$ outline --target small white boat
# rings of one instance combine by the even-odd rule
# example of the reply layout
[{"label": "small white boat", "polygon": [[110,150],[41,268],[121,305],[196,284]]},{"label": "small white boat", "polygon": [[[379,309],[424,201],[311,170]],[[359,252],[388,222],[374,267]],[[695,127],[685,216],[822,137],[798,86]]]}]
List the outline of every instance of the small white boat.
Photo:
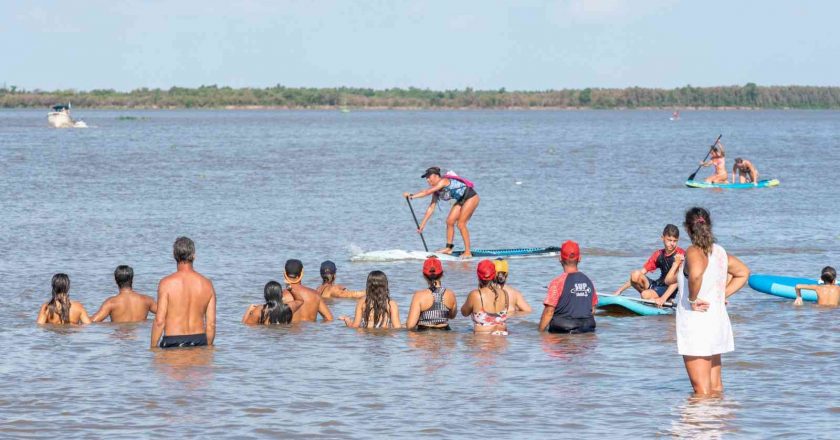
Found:
[{"label": "small white boat", "polygon": [[52,107],[52,111],[48,113],[48,121],[50,125],[56,128],[87,128],[87,124],[83,120],[75,121],[70,116],[70,110],[71,106],[69,102],[67,105],[59,104]]}]

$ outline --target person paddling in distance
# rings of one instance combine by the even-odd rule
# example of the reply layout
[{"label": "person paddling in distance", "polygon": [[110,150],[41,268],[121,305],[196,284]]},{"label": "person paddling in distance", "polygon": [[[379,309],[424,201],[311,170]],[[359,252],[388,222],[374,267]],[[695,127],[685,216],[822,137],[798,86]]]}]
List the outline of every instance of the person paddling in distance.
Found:
[{"label": "person paddling in distance", "polygon": [[330,310],[320,296],[316,291],[301,284],[304,273],[302,261],[295,259],[290,259],[286,261],[284,268],[284,278],[286,285],[286,289],[283,295],[283,302],[287,304],[291,304],[295,301],[303,301],[297,312],[293,314],[292,323],[304,321],[316,321],[319,314],[321,315],[323,321],[333,321],[333,316]]},{"label": "person paddling in distance", "polygon": [[726,306],[726,299],[740,289],[747,282],[750,272],[746,265],[715,242],[710,214],[705,208],[695,207],[686,211],[684,225],[692,243],[686,251],[685,260],[674,264],[666,277],[666,283],[678,283],[678,303],[676,307],[676,326],[678,353],[683,356],[684,364],[695,394],[702,395],[720,394],[723,390],[721,354],[734,351],[734,340],[730,321]]},{"label": "person paddling in distance", "polygon": [[506,284],[508,278],[509,270],[508,261],[501,258],[498,258],[493,261],[496,272],[495,283],[507,293],[509,299],[510,309],[510,313],[518,312],[529,313],[533,310],[530,305],[529,305],[520,291]]},{"label": "person paddling in distance", "polygon": [[[291,323],[294,314],[303,304],[303,299],[296,299],[288,304],[283,303],[282,298],[283,289],[281,284],[275,281],[269,281],[264,287],[264,292],[265,304],[261,305],[252,304],[246,311],[241,323],[248,325],[258,325],[287,324]],[[297,295],[292,290],[291,295]]]},{"label": "person paddling in distance", "polygon": [[156,313],[157,309],[157,303],[152,297],[135,292],[132,287],[134,273],[132,267],[125,265],[119,265],[114,272],[114,277],[119,290],[118,294],[105,300],[98,311],[90,318],[94,322],[100,322],[110,317],[111,322],[119,323],[122,322],[134,322],[145,321],[150,313]]},{"label": "person paddling in distance", "polygon": [[396,302],[390,298],[388,279],[384,272],[376,270],[368,273],[365,296],[358,299],[355,310],[354,319],[344,316],[340,317],[347,327],[356,328],[386,328],[397,329],[401,328],[398,306]]},{"label": "person paddling in distance", "polygon": [[506,323],[510,306],[508,295],[494,282],[496,274],[494,265],[492,261],[486,259],[479,262],[477,268],[478,288],[470,292],[461,309],[462,316],[470,316],[474,324],[474,333],[479,333],[504,336],[508,335]]},{"label": "person paddling in distance", "polygon": [[598,297],[594,284],[588,276],[578,270],[581,255],[579,246],[576,242],[569,240],[561,245],[560,260],[564,272],[549,283],[547,294],[543,302],[544,308],[538,327],[539,332],[547,330],[551,333],[585,333],[595,331],[596,327],[594,316],[595,308],[598,302]]},{"label": "person paddling in distance", "polygon": [[802,305],[803,302],[801,294],[801,290],[811,290],[817,293],[817,304],[823,306],[828,306],[837,307],[840,302],[840,286],[835,284],[836,278],[836,271],[832,266],[827,266],[822,269],[820,278],[824,284],[813,285],[803,284],[797,284],[795,287],[796,299],[794,305]]},{"label": "person paddling in distance", "polygon": [[706,178],[705,183],[728,183],[728,175],[725,164],[725,150],[723,144],[718,140],[711,149],[711,157],[709,161],[701,162],[700,165],[704,167],[714,166],[715,171],[713,175]]},{"label": "person paddling in distance", "polygon": [[739,157],[735,159],[732,171],[732,183],[752,183],[756,186],[758,183],[758,178],[759,174],[755,166],[748,160]]},{"label": "person paddling in distance", "polygon": [[360,298],[365,295],[365,291],[350,291],[345,286],[335,283],[337,269],[334,262],[328,260],[323,262],[320,267],[320,275],[322,279],[322,284],[315,289],[324,299],[329,298]]},{"label": "person paddling in distance", "polygon": [[69,296],[70,280],[68,275],[63,273],[58,273],[53,276],[51,281],[52,291],[52,295],[51,300],[41,306],[37,320],[37,324],[90,324],[91,320],[82,304],[76,301],[71,300]]},{"label": "person paddling in distance", "polygon": [[425,260],[422,270],[423,275],[428,285],[428,288],[416,291],[412,298],[406,321],[406,328],[410,330],[422,331],[429,330],[450,330],[449,321],[457,316],[457,300],[453,291],[442,285],[443,270],[441,262],[436,256],[430,256]]},{"label": "person paddling in distance", "polygon": [[480,198],[474,189],[472,182],[458,176],[451,172],[441,175],[440,167],[430,167],[420,176],[425,179],[430,187],[417,193],[404,193],[403,196],[409,199],[421,198],[432,195],[432,199],[418,228],[418,234],[422,232],[440,200],[454,202],[446,219],[446,247],[435,252],[446,254],[451,254],[454,247],[454,232],[456,225],[459,230],[464,241],[464,251],[460,258],[472,258],[470,236],[467,224],[480,202]]},{"label": "person paddling in distance", "polygon": [[[663,248],[654,252],[641,269],[632,272],[629,280],[616,290],[615,295],[621,295],[623,291],[631,286],[639,292],[641,298],[653,301],[661,308],[677,289],[677,283],[666,284],[664,280],[675,262],[675,258],[684,256],[685,251],[678,246],[679,236],[679,229],[674,224],[668,224],[664,229],[661,237],[663,244]],[[650,278],[646,275],[659,269],[661,275],[655,280]]]}]

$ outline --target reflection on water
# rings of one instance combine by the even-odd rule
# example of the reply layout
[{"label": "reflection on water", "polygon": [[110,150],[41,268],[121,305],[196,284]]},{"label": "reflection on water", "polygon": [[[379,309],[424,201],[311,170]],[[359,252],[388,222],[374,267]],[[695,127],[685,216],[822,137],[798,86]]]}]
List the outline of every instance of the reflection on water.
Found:
[{"label": "reflection on water", "polygon": [[[259,302],[266,281],[280,278],[286,258],[300,258],[306,266],[305,285],[319,285],[318,265],[327,258],[337,263],[340,283],[361,289],[370,270],[384,270],[404,320],[413,291],[425,285],[419,261],[350,263],[351,249],[420,251],[422,245],[402,193],[422,188],[421,171],[432,164],[454,170],[475,181],[483,202],[470,222],[473,246],[480,249],[555,246],[570,238],[582,244],[582,268],[602,292],[612,292],[660,246],[664,223],[680,224],[685,208],[696,203],[711,209],[719,242],[756,272],[812,275],[840,257],[837,211],[814,210],[815,201],[836,199],[836,163],[840,163],[839,112],[684,112],[680,124],[669,123],[670,112],[640,111],[532,112],[417,112],[137,111],[144,124],[115,122],[119,112],[89,111],[87,131],[59,131],[44,126],[42,111],[0,111],[0,288],[0,436],[101,438],[192,437],[364,438],[381,437],[625,438],[731,436],[824,438],[836,431],[840,385],[828,379],[840,356],[836,327],[839,310],[802,306],[746,289],[728,299],[737,350],[724,356],[724,399],[685,400],[691,389],[675,340],[674,317],[598,316],[596,334],[550,335],[535,331],[547,283],[563,271],[556,257],[511,259],[511,282],[534,308],[534,313],[509,317],[509,336],[474,335],[470,319],[458,316],[450,332],[356,331],[339,322],[247,327],[238,323],[248,304]],[[134,289],[154,293],[159,279],[174,270],[170,245],[177,235],[189,235],[197,244],[196,269],[212,279],[217,290],[217,348],[148,350],[151,322],[64,327],[35,325],[38,307],[49,298],[49,279],[56,271],[70,274],[73,298],[93,310],[114,289],[113,268],[120,263],[135,268]],[[730,136],[729,152],[755,160],[764,176],[780,178],[781,186],[772,190],[712,191],[686,189],[682,182],[707,150],[710,130]],[[462,302],[476,286],[475,261],[446,261],[444,283]],[[445,206],[427,223],[425,238],[433,250],[444,246]],[[329,301],[334,316],[353,315],[355,300]]]},{"label": "reflection on water", "polygon": [[704,439],[720,439],[737,431],[735,423],[736,415],[739,410],[739,404],[724,397],[706,397],[690,396],[685,403],[679,406],[674,422],[668,432],[672,435],[679,438]]}]

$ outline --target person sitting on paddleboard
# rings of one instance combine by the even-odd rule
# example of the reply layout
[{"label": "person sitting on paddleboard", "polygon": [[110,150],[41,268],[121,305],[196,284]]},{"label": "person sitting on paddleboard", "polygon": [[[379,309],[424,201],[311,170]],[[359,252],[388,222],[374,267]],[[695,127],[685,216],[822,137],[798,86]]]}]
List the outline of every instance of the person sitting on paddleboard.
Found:
[{"label": "person sitting on paddleboard", "polygon": [[532,310],[531,306],[529,305],[520,291],[506,284],[509,273],[509,266],[507,260],[499,258],[493,261],[496,272],[495,283],[505,291],[508,296],[510,305],[509,312],[517,312],[530,313]]},{"label": "person sitting on paddleboard", "polygon": [[701,166],[706,167],[714,165],[715,169],[715,174],[705,179],[706,183],[728,183],[728,175],[725,164],[725,152],[723,144],[719,141],[712,147],[711,154],[711,160],[705,162],[701,162]]},{"label": "person sitting on paddleboard", "polygon": [[404,197],[411,199],[420,198],[432,195],[432,200],[418,228],[418,233],[422,233],[427,222],[432,215],[439,200],[454,202],[446,219],[446,247],[435,252],[446,254],[451,254],[454,247],[454,229],[456,225],[460,231],[463,239],[465,249],[460,258],[471,258],[470,236],[467,225],[481,199],[474,189],[472,182],[457,175],[451,171],[442,176],[440,167],[429,167],[420,177],[425,178],[430,187],[417,193],[404,193]]},{"label": "person sitting on paddleboard", "polygon": [[748,160],[739,157],[735,159],[732,171],[732,183],[736,183],[737,178],[739,183],[752,183],[757,185],[759,173],[753,164]]},{"label": "person sitting on paddleboard", "polygon": [[[632,272],[629,280],[622,285],[614,294],[618,295],[631,286],[635,288],[643,299],[653,300],[660,308],[671,297],[679,285],[675,283],[669,285],[664,282],[666,276],[674,264],[681,262],[686,252],[678,246],[679,236],[679,227],[669,223],[664,229],[662,235],[663,248],[654,252],[641,269]],[[658,269],[660,270],[660,277],[654,281],[646,275]]]},{"label": "person sitting on paddleboard", "polygon": [[835,285],[836,277],[836,271],[832,266],[827,266],[822,270],[820,278],[824,284],[818,285],[797,284],[795,287],[796,299],[794,305],[802,305],[801,290],[811,290],[817,293],[817,305],[837,307],[840,303],[840,286]]}]

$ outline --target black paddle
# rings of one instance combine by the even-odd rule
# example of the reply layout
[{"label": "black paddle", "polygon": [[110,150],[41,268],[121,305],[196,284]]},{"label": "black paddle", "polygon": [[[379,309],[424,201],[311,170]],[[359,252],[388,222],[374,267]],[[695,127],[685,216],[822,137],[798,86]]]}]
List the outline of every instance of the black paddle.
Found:
[{"label": "black paddle", "polygon": [[[420,227],[420,226],[415,213],[409,197],[405,197],[406,200],[411,211],[412,216],[415,222],[416,226],[419,231]],[[423,243],[424,249],[427,253],[428,252],[428,248],[426,243],[422,232],[420,232],[420,236]]]},{"label": "black paddle", "polygon": [[[717,144],[723,135],[721,134],[712,145],[708,151],[706,156],[702,162],[705,162],[707,160],[710,155],[712,150]],[[689,176],[687,180],[691,181],[692,179],[693,181],[696,176],[696,175],[702,167],[702,163],[701,164],[690,176]]]}]

